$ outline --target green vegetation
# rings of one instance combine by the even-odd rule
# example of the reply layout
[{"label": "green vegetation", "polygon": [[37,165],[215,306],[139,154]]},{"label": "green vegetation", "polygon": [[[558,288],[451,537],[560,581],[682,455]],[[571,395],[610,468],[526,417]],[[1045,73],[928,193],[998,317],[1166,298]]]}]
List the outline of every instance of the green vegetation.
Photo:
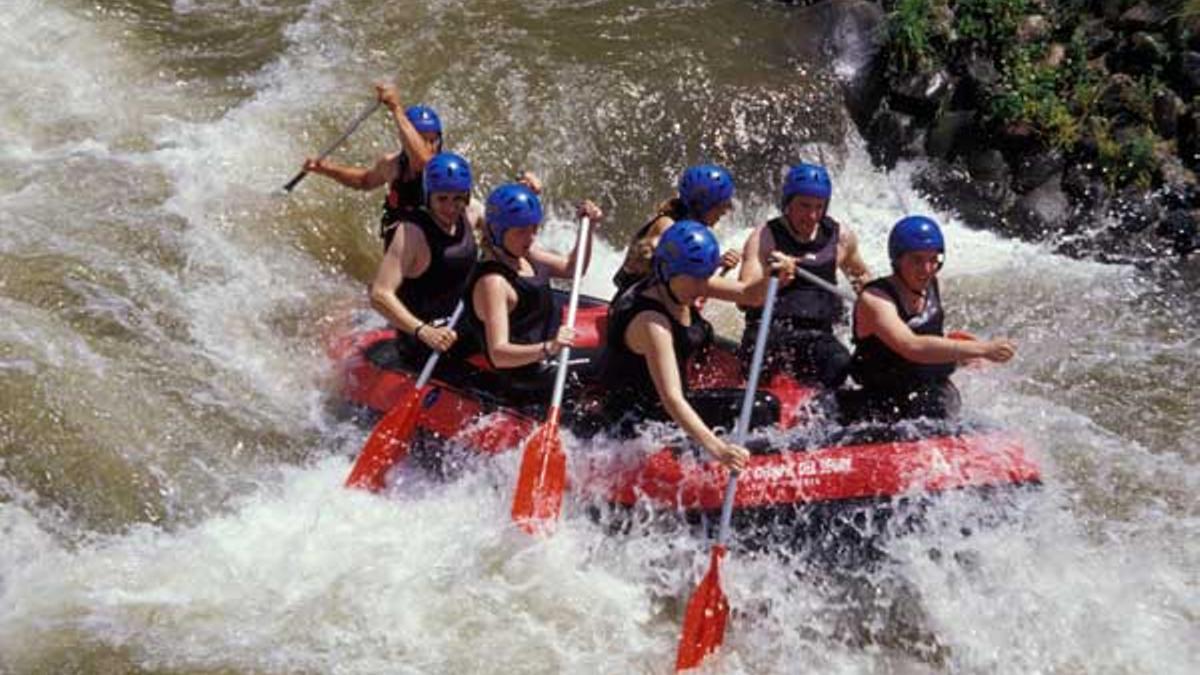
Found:
[{"label": "green vegetation", "polygon": [[[1164,87],[1155,73],[1135,77],[1134,86],[1119,89],[1120,104],[1137,119],[1121,121],[1136,126],[1135,132],[1115,134],[1100,105],[1113,78],[1089,64],[1086,38],[1080,17],[1088,13],[1088,0],[1051,0],[1036,3],[1032,0],[894,0],[890,5],[887,24],[893,58],[888,63],[895,77],[941,69],[969,57],[989,59],[1000,77],[986,93],[982,114],[986,125],[995,130],[1019,127],[1032,129],[1040,143],[1072,153],[1086,140],[1089,148],[1099,148],[1098,171],[1112,187],[1128,184],[1149,185],[1156,171],[1153,147],[1160,141],[1151,130],[1154,93]],[[1182,14],[1200,14],[1200,0],[1177,0],[1175,9]],[[1039,30],[1031,15],[1042,15],[1045,29]]]}]

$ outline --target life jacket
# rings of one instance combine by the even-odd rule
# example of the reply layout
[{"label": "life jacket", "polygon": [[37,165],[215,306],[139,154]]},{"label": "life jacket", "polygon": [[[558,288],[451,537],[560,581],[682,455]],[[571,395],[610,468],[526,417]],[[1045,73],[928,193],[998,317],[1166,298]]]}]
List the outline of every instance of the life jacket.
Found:
[{"label": "life jacket", "polygon": [[[843,309],[841,298],[797,275],[790,283],[779,288],[772,323],[772,334],[794,331],[820,331],[831,332],[835,321],[842,315]],[[832,284],[837,285],[837,249],[840,233],[840,224],[827,216],[821,219],[816,236],[812,241],[804,242],[797,240],[783,216],[773,219],[767,224],[775,243],[775,249],[797,259],[799,267]],[[760,307],[745,308],[747,333],[755,334],[762,312]]]},{"label": "life jacket", "polygon": [[670,323],[674,353],[685,395],[687,391],[687,365],[690,357],[713,342],[713,326],[689,305],[690,325],[686,326],[673,316],[659,300],[645,296],[643,292],[660,282],[652,277],[638,282],[618,297],[609,309],[605,349],[600,359],[599,379],[605,391],[605,417],[612,423],[618,423],[621,418],[663,420],[670,419],[657,394],[645,357],[632,351],[625,342],[625,333],[631,322],[642,312],[656,312],[666,317]]},{"label": "life jacket", "polygon": [[405,176],[410,166],[410,161],[405,153],[401,152],[396,159],[396,176],[389,185],[383,208],[380,225],[380,235],[390,240],[389,234],[394,228],[397,222],[404,219],[414,210],[422,206],[424,202],[423,187],[423,172],[416,172],[412,178],[406,180]]},{"label": "life jacket", "polygon": [[404,279],[396,292],[399,299],[415,316],[424,321],[430,321],[450,316],[465,290],[478,256],[478,250],[471,226],[465,214],[459,217],[454,234],[448,233],[440,227],[429,212],[422,207],[406,213],[404,221],[415,225],[422,231],[430,252],[429,264],[421,276]]},{"label": "life jacket", "polygon": [[464,299],[466,303],[465,317],[467,330],[473,351],[482,353],[493,369],[511,373],[516,377],[538,377],[542,369],[540,362],[510,369],[497,369],[486,347],[486,328],[474,309],[473,294],[477,283],[484,277],[491,274],[500,274],[514,289],[518,298],[517,303],[509,314],[509,341],[514,344],[534,344],[552,339],[556,334],[561,322],[561,315],[547,276],[539,273],[532,277],[521,276],[509,266],[499,261],[487,259],[477,263],[465,290]]},{"label": "life jacket", "polygon": [[[909,361],[892,350],[876,334],[860,338],[855,331],[853,339],[855,347],[850,370],[852,377],[867,390],[895,396],[933,384],[947,381],[956,364],[919,364]],[[881,278],[869,283],[864,291],[873,288],[881,289],[896,307],[901,320],[917,335],[943,336],[944,313],[940,299],[940,291],[936,278],[931,284],[926,294],[924,310],[919,314],[913,314],[906,310],[897,290],[889,278]]]}]

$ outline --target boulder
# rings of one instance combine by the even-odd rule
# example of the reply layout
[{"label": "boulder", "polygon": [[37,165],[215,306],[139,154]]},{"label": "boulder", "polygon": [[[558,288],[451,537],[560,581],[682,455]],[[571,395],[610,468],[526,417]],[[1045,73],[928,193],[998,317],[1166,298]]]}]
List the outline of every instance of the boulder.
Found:
[{"label": "boulder", "polygon": [[1153,100],[1153,122],[1156,133],[1164,139],[1174,139],[1179,131],[1179,121],[1186,109],[1182,99],[1170,89],[1164,87],[1156,91]]},{"label": "boulder", "polygon": [[1118,27],[1125,31],[1143,31],[1156,29],[1168,19],[1168,12],[1160,5],[1164,3],[1149,3],[1144,0],[1122,12],[1117,22]]},{"label": "boulder", "polygon": [[923,138],[923,132],[912,116],[889,109],[886,103],[878,109],[868,125],[866,132],[869,153],[874,164],[891,170],[899,158],[909,158],[913,156],[919,140]]},{"label": "boulder", "polygon": [[1061,175],[1065,165],[1065,158],[1060,150],[1052,148],[1048,150],[1023,154],[1014,159],[1012,173],[1012,189],[1020,195],[1034,191],[1052,178],[1056,179]]},{"label": "boulder", "polygon": [[937,118],[927,133],[925,151],[929,156],[941,159],[951,160],[974,146],[979,132],[975,121],[976,113],[973,109],[959,111],[943,111]]}]

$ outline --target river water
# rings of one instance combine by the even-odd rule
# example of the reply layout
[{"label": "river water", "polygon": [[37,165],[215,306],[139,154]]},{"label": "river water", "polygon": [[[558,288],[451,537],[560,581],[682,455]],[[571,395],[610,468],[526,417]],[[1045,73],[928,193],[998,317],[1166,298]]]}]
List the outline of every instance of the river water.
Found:
[{"label": "river water", "polygon": [[[737,209],[719,230],[731,245],[770,215],[782,167],[802,157],[827,161],[836,179],[832,214],[856,228],[871,267],[884,270],[887,226],[906,212],[931,208],[909,188],[910,165],[886,175],[872,169],[841,105],[829,59],[810,47],[827,32],[794,7],[750,0],[613,1],[363,0],[7,0],[0,16],[0,470],[0,673],[235,673],[670,672],[682,602],[706,565],[706,543],[674,531],[611,538],[571,499],[556,537],[531,541],[506,526],[515,455],[472,469],[450,484],[433,485],[412,474],[385,499],[339,487],[366,430],[340,415],[325,346],[349,313],[366,316],[365,288],[380,254],[375,225],[379,200],[311,176],[288,198],[278,187],[371,101],[370,82],[391,77],[405,101],[436,105],[446,125],[448,145],[471,159],[482,191],[526,167],[546,179],[550,246],[569,245],[571,201],[590,195],[610,213],[585,291],[606,295],[624,240],[685,166],[705,158],[732,167],[738,182]],[[1019,341],[1015,362],[957,376],[971,414],[1025,433],[1043,466],[1046,486],[1016,503],[1017,516],[964,538],[958,523],[992,507],[963,496],[938,505],[930,530],[892,542],[887,566],[853,574],[807,560],[732,555],[723,567],[723,585],[735,608],[726,648],[708,669],[727,673],[1191,673],[1200,665],[1200,440],[1196,278],[1060,258],[1042,247],[1001,239],[938,211],[951,246],[943,282],[953,325]],[[336,156],[363,163],[392,148],[390,123],[377,114]],[[738,330],[735,313],[714,308],[723,331]]]}]

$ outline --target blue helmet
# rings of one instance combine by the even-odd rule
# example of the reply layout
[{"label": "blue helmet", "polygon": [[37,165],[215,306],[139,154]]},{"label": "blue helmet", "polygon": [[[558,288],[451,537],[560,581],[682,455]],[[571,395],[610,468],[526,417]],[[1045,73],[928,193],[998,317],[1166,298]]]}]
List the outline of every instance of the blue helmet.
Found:
[{"label": "blue helmet", "polygon": [[704,279],[711,277],[720,264],[720,248],[715,236],[707,226],[695,220],[680,220],[671,225],[661,236],[655,248],[652,259],[652,265],[659,280],[666,281],[678,275],[683,275]]},{"label": "blue helmet", "polygon": [[678,187],[679,195],[691,216],[699,218],[715,206],[732,198],[734,191],[734,184],[731,176],[727,170],[719,166],[706,164],[689,167],[682,173]]},{"label": "blue helmet", "polygon": [[945,244],[943,235],[937,222],[927,216],[913,215],[900,219],[892,228],[888,241],[888,253],[893,266],[897,264],[900,257],[906,253],[916,251],[935,251],[945,254]]},{"label": "blue helmet", "polygon": [[442,126],[439,117],[432,107],[422,105],[415,105],[408,107],[405,111],[405,115],[419,133],[423,133],[432,132],[440,135],[442,132]]},{"label": "blue helmet", "polygon": [[427,204],[431,195],[435,193],[469,193],[472,186],[472,176],[469,164],[465,159],[455,153],[443,152],[433,156],[423,169],[422,184],[424,198]]},{"label": "blue helmet", "polygon": [[542,222],[543,214],[539,198],[531,189],[522,184],[505,184],[493,190],[486,202],[485,219],[490,229],[492,244],[502,247],[504,234],[510,229],[531,226]]},{"label": "blue helmet", "polygon": [[823,166],[804,163],[800,163],[791,167],[783,183],[781,202],[781,208],[785,208],[794,196],[801,195],[828,200],[831,196],[832,190],[832,185],[828,172]]}]

